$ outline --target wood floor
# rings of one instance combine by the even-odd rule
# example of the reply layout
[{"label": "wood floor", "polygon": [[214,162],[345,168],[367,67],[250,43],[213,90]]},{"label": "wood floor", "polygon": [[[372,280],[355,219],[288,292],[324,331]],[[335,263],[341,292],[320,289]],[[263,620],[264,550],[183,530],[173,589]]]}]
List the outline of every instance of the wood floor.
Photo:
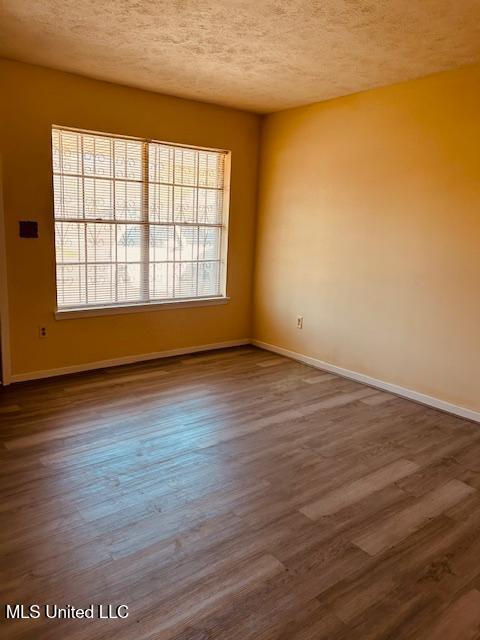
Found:
[{"label": "wood floor", "polygon": [[0,407],[2,603],[51,604],[85,607],[95,604],[129,605],[129,618],[113,620],[1,620],[5,639],[224,640],[367,640],[372,639],[459,640],[480,638],[480,426],[251,347],[165,360],[13,386],[1,392]]}]

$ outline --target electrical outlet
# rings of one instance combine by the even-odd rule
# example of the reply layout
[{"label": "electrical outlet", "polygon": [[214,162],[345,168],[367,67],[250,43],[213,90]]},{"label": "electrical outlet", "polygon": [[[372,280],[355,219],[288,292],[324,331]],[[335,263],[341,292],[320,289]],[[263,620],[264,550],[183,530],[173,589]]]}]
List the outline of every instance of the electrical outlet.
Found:
[{"label": "electrical outlet", "polygon": [[302,315],[299,315],[297,316],[296,325],[298,329],[303,329],[303,321],[304,319]]},{"label": "electrical outlet", "polygon": [[38,328],[39,332],[39,338],[46,338],[47,336],[47,329],[45,326],[41,326]]}]

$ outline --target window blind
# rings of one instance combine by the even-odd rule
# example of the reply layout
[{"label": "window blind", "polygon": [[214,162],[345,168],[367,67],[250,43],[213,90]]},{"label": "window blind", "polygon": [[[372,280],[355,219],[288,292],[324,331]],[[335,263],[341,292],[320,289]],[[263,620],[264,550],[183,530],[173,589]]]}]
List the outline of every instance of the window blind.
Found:
[{"label": "window blind", "polygon": [[53,127],[52,132],[54,205],[57,284],[57,305],[59,310],[218,297],[225,296],[228,202],[225,151],[188,147],[142,139],[135,139]]}]

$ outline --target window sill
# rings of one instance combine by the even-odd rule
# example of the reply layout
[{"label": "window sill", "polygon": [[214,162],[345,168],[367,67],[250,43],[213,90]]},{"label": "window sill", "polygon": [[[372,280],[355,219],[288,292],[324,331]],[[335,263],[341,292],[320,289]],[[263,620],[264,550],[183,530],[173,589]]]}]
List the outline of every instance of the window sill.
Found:
[{"label": "window sill", "polygon": [[75,309],[57,310],[54,315],[56,320],[60,320],[87,317],[93,317],[111,315],[121,315],[140,312],[157,311],[161,309],[174,309],[194,307],[203,307],[220,305],[228,303],[230,299],[229,297],[218,297],[214,298],[192,299],[148,303],[142,304],[127,304],[120,306],[101,306]]}]

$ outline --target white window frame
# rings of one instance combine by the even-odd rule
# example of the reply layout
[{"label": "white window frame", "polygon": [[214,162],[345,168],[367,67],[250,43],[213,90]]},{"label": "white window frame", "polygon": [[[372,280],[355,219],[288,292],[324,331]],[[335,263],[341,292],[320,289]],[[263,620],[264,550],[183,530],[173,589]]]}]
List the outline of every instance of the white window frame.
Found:
[{"label": "white window frame", "polygon": [[[220,284],[221,294],[217,296],[186,298],[156,299],[102,304],[91,304],[75,307],[58,307],[57,274],[55,278],[56,308],[54,314],[57,319],[61,319],[142,312],[165,308],[171,309],[187,307],[211,306],[225,304],[230,300],[227,291],[229,224],[230,192],[231,158],[231,151],[223,149],[176,143],[148,138],[142,138],[75,128],[58,125],[52,125],[51,130],[69,131],[81,134],[138,141],[142,143],[143,149],[148,151],[148,144],[153,143],[192,150],[209,151],[224,154],[224,174],[222,208],[222,223],[199,223],[152,222],[148,220],[148,200],[146,205],[147,209],[146,217],[139,220],[131,220],[126,223],[144,226],[148,234],[151,225],[164,226],[173,226],[214,227],[220,229]],[[106,220],[90,218],[85,221],[94,224],[125,225],[125,222],[110,219]],[[56,217],[54,209],[53,214],[53,221],[78,223],[83,219],[76,218]],[[148,175],[142,174],[142,180],[132,180],[141,184],[148,195],[149,184]],[[148,274],[149,261],[145,261],[143,265]],[[52,193],[54,171],[52,165]],[[55,255],[55,265],[57,260]]]}]

